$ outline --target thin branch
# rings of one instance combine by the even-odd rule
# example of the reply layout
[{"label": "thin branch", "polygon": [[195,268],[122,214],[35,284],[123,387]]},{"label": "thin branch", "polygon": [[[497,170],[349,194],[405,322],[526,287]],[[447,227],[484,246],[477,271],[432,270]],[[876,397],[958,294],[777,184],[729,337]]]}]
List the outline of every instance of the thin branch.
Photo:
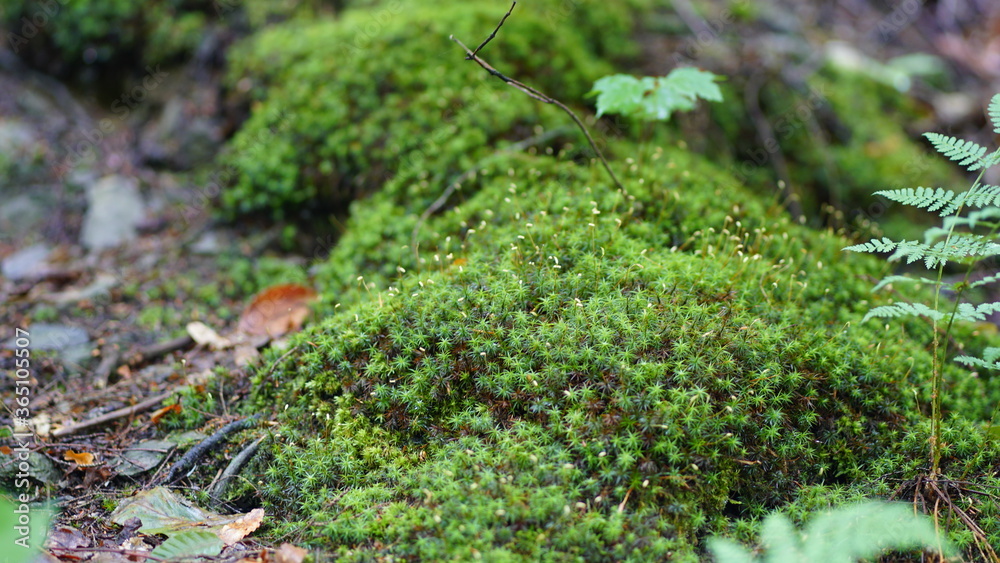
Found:
[{"label": "thin branch", "polygon": [[466,59],[474,61],[486,71],[509,85],[521,91],[530,97],[544,103],[554,105],[564,111],[576,124],[584,134],[593,150],[602,163],[605,169],[618,189],[625,193],[625,188],[617,178],[606,159],[583,122],[570,108],[561,102],[542,93],[534,88],[505,75],[478,56],[477,52],[492,39],[503,24],[510,12],[509,10],[490,37],[474,51],[470,50],[466,45],[452,35],[449,37],[467,52]]},{"label": "thin branch", "polygon": [[56,438],[71,435],[82,430],[96,426],[121,418],[130,416],[149,409],[155,406],[177,392],[177,390],[173,390],[156,396],[129,407],[124,407],[89,420],[83,421],[79,423],[58,429],[52,433],[52,437]]},{"label": "thin branch", "polygon": [[184,473],[193,467],[195,463],[212,449],[220,445],[229,434],[251,428],[256,424],[261,415],[257,414],[247,418],[230,422],[221,428],[212,435],[193,447],[189,451],[170,467],[164,481],[171,483],[176,480]]},{"label": "thin branch", "polygon": [[503,17],[497,26],[487,39],[482,42],[471,54],[466,57],[467,60],[470,60],[493,39],[494,39],[497,33],[511,13],[516,5],[516,1],[513,1],[511,6],[507,12]]}]

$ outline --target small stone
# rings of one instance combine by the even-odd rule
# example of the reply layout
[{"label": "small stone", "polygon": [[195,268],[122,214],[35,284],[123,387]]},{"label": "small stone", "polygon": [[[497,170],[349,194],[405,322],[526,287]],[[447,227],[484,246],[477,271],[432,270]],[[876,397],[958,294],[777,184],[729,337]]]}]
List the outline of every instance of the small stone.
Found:
[{"label": "small stone", "polygon": [[35,277],[44,272],[47,267],[46,261],[50,253],[50,249],[45,244],[36,244],[23,249],[9,256],[3,260],[0,267],[4,276],[10,280],[17,281],[28,278]]},{"label": "small stone", "polygon": [[137,226],[144,220],[145,208],[136,180],[115,175],[102,178],[88,189],[88,209],[84,220],[82,232],[82,244],[90,250],[101,250],[115,247],[133,240],[137,237]]}]

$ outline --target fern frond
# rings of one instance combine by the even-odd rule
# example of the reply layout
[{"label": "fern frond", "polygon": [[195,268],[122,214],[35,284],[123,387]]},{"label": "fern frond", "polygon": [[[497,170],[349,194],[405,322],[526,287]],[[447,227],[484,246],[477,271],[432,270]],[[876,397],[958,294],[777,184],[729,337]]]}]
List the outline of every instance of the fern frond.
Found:
[{"label": "fern frond", "polygon": [[941,229],[932,228],[926,232],[927,242],[921,243],[914,241],[903,241],[895,244],[895,252],[889,257],[890,261],[899,260],[905,258],[908,264],[919,260],[923,260],[927,269],[933,269],[951,262],[969,262],[963,258],[982,256],[990,256],[1000,254],[1000,245],[988,241],[979,236],[968,234],[952,234],[944,241],[932,242],[942,233]]},{"label": "fern frond", "polygon": [[958,203],[965,206],[981,208],[1000,204],[1000,186],[996,186],[987,184],[979,184],[977,183],[969,190],[960,195],[958,199]]},{"label": "fern frond", "polygon": [[879,191],[875,193],[894,201],[930,211],[936,211],[941,210],[940,215],[944,216],[954,212],[959,207],[960,203],[953,203],[963,194],[957,194],[953,191],[940,188],[931,188],[919,187],[915,189],[911,188]]},{"label": "fern frond", "polygon": [[993,276],[988,276],[976,281],[969,284],[969,288],[974,288],[983,286],[1000,281],[1000,275],[995,275]]},{"label": "fern frond", "polygon": [[979,367],[989,369],[1000,370],[1000,348],[994,347],[987,347],[983,353],[983,358],[979,358],[971,356],[960,356],[955,358],[955,361],[970,367]]},{"label": "fern frond", "polygon": [[852,563],[862,559],[873,560],[887,548],[899,549],[928,548],[935,550],[942,548],[945,554],[954,553],[955,549],[946,539],[940,538],[932,520],[926,516],[914,514],[912,507],[902,503],[869,502],[842,507],[818,516],[809,523],[805,531],[806,545],[805,557],[796,561],[821,561],[829,563]]},{"label": "fern frond", "polygon": [[988,114],[994,126],[994,133],[1000,133],[1000,94],[993,95],[993,97],[988,107]]},{"label": "fern frond", "polygon": [[843,250],[858,252],[879,253],[891,252],[897,248],[899,244],[916,243],[916,241],[905,241],[898,243],[884,236],[881,240],[873,238],[868,242],[850,246],[843,248]]},{"label": "fern frond", "polygon": [[944,318],[944,314],[921,303],[894,303],[896,304],[876,307],[868,311],[868,312],[862,321],[866,321],[872,318],[896,318],[908,316],[922,316],[930,318],[934,320],[940,320]]},{"label": "fern frond", "polygon": [[912,508],[902,503],[888,503],[876,501],[844,506],[818,515],[810,521],[803,532],[797,531],[787,517],[777,512],[768,515],[763,522],[760,542],[767,551],[765,559],[759,559],[738,543],[717,537],[708,539],[708,546],[718,563],[751,563],[765,561],[769,563],[800,563],[804,562],[853,563],[861,559],[874,559],[886,549],[906,549],[923,548],[942,551],[942,555],[949,556],[956,552],[955,547],[945,538],[940,537],[932,520],[925,516],[914,514]]},{"label": "fern frond", "polygon": [[1000,302],[993,302],[980,304],[975,306],[969,303],[960,303],[956,311],[956,318],[963,320],[975,322],[978,321],[985,321],[988,314],[1000,311]]},{"label": "fern frond", "polygon": [[922,277],[916,277],[901,275],[891,275],[882,279],[872,290],[873,293],[892,283],[924,283],[939,286],[945,289],[951,289],[952,285],[950,283]]},{"label": "fern frond", "polygon": [[932,144],[936,150],[948,158],[966,167],[970,172],[983,168],[988,168],[996,164],[998,158],[996,154],[984,157],[988,149],[974,142],[958,139],[954,137],[931,132],[924,135]]}]

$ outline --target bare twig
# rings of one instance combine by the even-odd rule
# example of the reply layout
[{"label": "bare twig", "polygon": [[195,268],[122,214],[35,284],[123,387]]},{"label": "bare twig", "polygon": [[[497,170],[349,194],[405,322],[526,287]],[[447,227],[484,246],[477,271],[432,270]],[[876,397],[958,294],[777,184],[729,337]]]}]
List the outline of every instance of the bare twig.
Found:
[{"label": "bare twig", "polygon": [[511,6],[492,33],[469,55],[465,58],[468,60],[472,60],[478,53],[482,49],[492,40],[510,15],[516,5],[516,1],[513,1]]},{"label": "bare twig", "polygon": [[115,548],[83,547],[68,548],[70,547],[49,547],[49,551],[57,551],[61,553],[112,553],[122,555],[128,557],[140,557],[151,560],[165,562],[170,560],[151,555],[148,551],[131,550]]},{"label": "bare twig", "polygon": [[194,465],[199,459],[221,443],[230,434],[253,427],[257,422],[259,415],[254,415],[248,418],[234,421],[227,424],[210,436],[192,448],[170,467],[164,480],[168,483],[173,482]]},{"label": "bare twig", "polygon": [[477,55],[478,51],[486,45],[497,33],[516,3],[515,1],[509,10],[495,30],[475,51],[471,50],[463,43],[453,35],[449,37],[466,51],[466,59],[474,61],[490,74],[538,101],[556,106],[565,112],[581,130],[605,169],[618,189],[624,193],[627,191],[617,178],[603,154],[590,134],[588,129],[579,117],[567,106],[561,102],[542,93],[534,88],[505,75]]},{"label": "bare twig", "polygon": [[176,392],[176,389],[156,396],[129,407],[118,409],[92,419],[88,420],[69,426],[61,428],[52,433],[52,437],[57,438],[74,434],[79,431],[103,424],[121,418],[133,415],[151,408],[168,398]]},{"label": "bare twig", "polygon": [[253,458],[262,442],[267,438],[267,434],[258,438],[234,457],[222,473],[220,477],[214,485],[210,488],[209,495],[216,500],[220,500],[225,492],[230,480],[238,476],[243,467]]}]

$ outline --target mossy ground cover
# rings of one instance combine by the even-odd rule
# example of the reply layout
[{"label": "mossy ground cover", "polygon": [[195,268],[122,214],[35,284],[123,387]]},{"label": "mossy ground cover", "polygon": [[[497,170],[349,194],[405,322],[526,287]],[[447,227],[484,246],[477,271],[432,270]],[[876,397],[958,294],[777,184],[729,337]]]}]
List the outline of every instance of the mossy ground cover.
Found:
[{"label": "mossy ground cover", "polygon": [[[422,226],[423,250],[413,253],[410,225],[377,235],[350,226],[328,268],[346,277],[376,272],[353,290],[355,301],[297,341],[298,353],[262,372],[256,383],[258,407],[279,409],[285,422],[264,463],[261,493],[276,511],[290,515],[280,530],[359,560],[377,556],[432,560],[483,557],[493,560],[640,560],[656,557],[695,560],[704,534],[724,530],[747,538],[755,519],[819,485],[846,495],[878,472],[900,472],[911,451],[898,446],[915,417],[913,390],[923,388],[912,364],[928,361],[920,325],[893,332],[857,323],[870,305],[870,281],[885,266],[864,256],[842,257],[843,238],[798,227],[769,210],[710,165],[682,151],[668,150],[627,178],[628,195],[614,192],[599,172],[547,157],[518,156],[516,167],[484,171],[474,196]],[[394,209],[388,196],[356,203],[353,218],[375,224],[373,215]],[[404,264],[405,274],[386,266],[381,277],[371,263]],[[953,453],[966,456],[977,438],[967,438]],[[954,368],[954,382],[969,376]]]},{"label": "mossy ground cover", "polygon": [[[916,322],[888,327],[860,321],[873,303],[905,295],[872,296],[869,289],[887,268],[880,260],[842,253],[850,240],[795,224],[716,164],[678,148],[655,149],[606,138],[628,192],[616,191],[567,134],[508,152],[512,143],[558,129],[566,118],[464,65],[448,33],[473,43],[497,23],[495,6],[448,3],[445,9],[409,6],[396,11],[347,12],[339,21],[285,25],[247,42],[234,58],[233,80],[259,101],[227,158],[238,174],[223,200],[231,213],[270,209],[278,217],[301,212],[306,205],[351,207],[345,231],[315,272],[324,320],[293,342],[294,352],[272,352],[256,375],[253,410],[276,409],[280,426],[256,467],[258,482],[234,494],[259,494],[278,520],[271,531],[353,560],[698,560],[706,534],[722,533],[750,541],[763,514],[781,508],[796,514],[866,496],[885,496],[926,467],[926,429],[919,423],[930,392],[921,366],[929,365],[929,328]],[[586,40],[600,26],[595,5],[552,18],[554,3],[540,2],[512,19],[490,51],[490,62],[573,104],[627,46]],[[1000,394],[995,381],[949,366],[946,409],[956,415],[949,433],[947,472],[987,486],[995,484],[995,447],[974,424],[989,418]],[[859,123],[840,151],[794,152],[815,171],[823,158],[854,167],[861,152],[876,150],[881,137]],[[848,188],[908,166],[923,153],[908,141],[900,159],[869,170]],[[987,522],[997,509],[987,497],[967,497],[969,506]],[[959,328],[956,340],[981,349],[987,336]],[[628,8],[602,7],[623,30],[631,24]],[[430,205],[455,182],[460,183],[445,206],[429,214]]]},{"label": "mossy ground cover", "polygon": [[[402,181],[412,199],[428,198],[418,190],[423,179],[437,184],[465,171],[500,146],[528,139],[565,124],[564,117],[557,109],[539,104],[510,89],[462,59],[460,48],[448,38],[452,35],[473,43],[496,24],[497,5],[486,2],[449,2],[432,5],[387,2],[367,11],[347,11],[341,19],[273,28],[247,42],[233,54],[232,81],[259,99],[251,117],[234,139],[228,161],[236,172],[235,185],[222,196],[229,213],[268,211],[277,217],[296,216],[306,207],[316,212],[342,209],[352,198],[378,190],[391,177]],[[610,62],[631,52],[631,44],[613,39],[627,37],[633,21],[630,5],[589,2],[581,4],[553,1],[528,3],[505,29],[491,62],[570,104],[580,103],[593,81],[612,70]],[[565,133],[538,143],[540,147],[559,146],[567,142]]]}]

